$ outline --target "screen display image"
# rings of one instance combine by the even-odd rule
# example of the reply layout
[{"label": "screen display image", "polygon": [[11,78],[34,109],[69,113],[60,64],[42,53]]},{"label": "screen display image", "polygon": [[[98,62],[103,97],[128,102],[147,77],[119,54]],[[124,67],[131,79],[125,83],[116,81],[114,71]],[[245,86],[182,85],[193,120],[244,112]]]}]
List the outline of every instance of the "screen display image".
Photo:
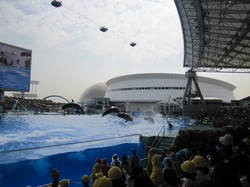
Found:
[{"label": "screen display image", "polygon": [[0,42],[0,90],[11,91],[29,91],[30,83],[31,63],[32,51],[27,49],[6,44]]}]

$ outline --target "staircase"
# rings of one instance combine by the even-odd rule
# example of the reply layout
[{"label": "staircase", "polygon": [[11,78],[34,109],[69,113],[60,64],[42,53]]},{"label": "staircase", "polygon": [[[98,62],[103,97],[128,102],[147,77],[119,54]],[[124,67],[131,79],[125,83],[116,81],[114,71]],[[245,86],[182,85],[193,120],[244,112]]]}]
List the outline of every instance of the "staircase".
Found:
[{"label": "staircase", "polygon": [[166,150],[170,150],[171,147],[175,139],[175,137],[170,137],[164,136],[166,137],[161,137],[160,141],[159,142],[158,148]]},{"label": "staircase", "polygon": [[175,140],[176,135],[178,134],[178,130],[176,131],[170,131],[166,132],[165,129],[166,128],[165,125],[163,125],[158,134],[155,138],[151,145],[152,146],[148,146],[149,148],[153,148],[161,150],[170,150]]}]

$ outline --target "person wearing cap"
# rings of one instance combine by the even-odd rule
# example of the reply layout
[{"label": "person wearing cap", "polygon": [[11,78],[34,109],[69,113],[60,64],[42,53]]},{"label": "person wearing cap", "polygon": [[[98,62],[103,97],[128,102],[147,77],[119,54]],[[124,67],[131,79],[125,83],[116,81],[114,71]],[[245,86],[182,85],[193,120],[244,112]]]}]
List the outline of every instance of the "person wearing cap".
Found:
[{"label": "person wearing cap", "polygon": [[101,167],[99,163],[95,163],[94,167],[93,168],[91,175],[90,173],[90,178],[92,181],[92,183],[94,183],[96,179],[102,176],[103,176],[103,172],[101,171]]},{"label": "person wearing cap", "polygon": [[182,187],[192,187],[194,184],[197,173],[197,171],[195,166],[193,162],[188,160],[184,162],[181,165],[181,169],[184,179],[183,177]]},{"label": "person wearing cap", "polygon": [[122,178],[123,172],[122,174],[122,170],[119,167],[115,166],[113,166],[109,169],[108,174],[108,175],[112,182],[113,187],[126,187],[126,185]]},{"label": "person wearing cap", "polygon": [[219,136],[219,141],[223,146],[228,145],[233,145],[234,138],[233,137],[231,134],[225,134],[224,136],[220,137]]},{"label": "person wearing cap", "polygon": [[245,146],[250,146],[250,139],[249,138],[245,138],[241,141],[243,142],[247,145]]},{"label": "person wearing cap", "polygon": [[244,145],[244,149],[245,148],[242,152],[250,157],[250,138],[245,138],[241,141]]},{"label": "person wearing cap", "polygon": [[111,179],[110,179],[105,176],[103,176],[97,179],[96,180],[94,184],[93,183],[93,187],[113,187]]},{"label": "person wearing cap", "polygon": [[87,175],[83,175],[81,179],[83,186],[84,187],[89,187],[89,176]]},{"label": "person wearing cap", "polygon": [[176,171],[176,169],[174,165],[173,166],[172,158],[170,157],[165,157],[162,162],[162,164],[164,168],[163,167],[163,172],[166,170],[171,168],[172,169]]},{"label": "person wearing cap", "polygon": [[195,184],[199,184],[203,181],[211,180],[211,176],[210,176],[208,163],[207,159],[203,156],[199,155],[197,155],[193,158],[192,162],[193,162],[195,166],[197,171],[197,175],[195,179]]},{"label": "person wearing cap", "polygon": [[232,151],[234,143],[234,139],[232,135],[230,134],[225,134],[224,136],[220,137],[219,136],[219,141],[222,145],[221,149],[222,153],[222,157],[224,158],[221,158],[225,161],[228,161],[229,158],[232,153]]},{"label": "person wearing cap", "polygon": [[60,181],[59,184],[60,187],[68,187],[69,183],[70,185],[70,180],[64,179]]},{"label": "person wearing cap", "polygon": [[152,181],[155,186],[158,186],[164,182],[163,177],[163,169],[162,164],[159,157],[157,156],[159,155],[154,155],[152,159],[152,165],[153,167],[152,172],[150,176],[151,181]]},{"label": "person wearing cap", "polygon": [[147,157],[148,159],[146,169],[147,174],[150,176],[152,172],[152,158],[154,154],[154,149],[149,149]]}]

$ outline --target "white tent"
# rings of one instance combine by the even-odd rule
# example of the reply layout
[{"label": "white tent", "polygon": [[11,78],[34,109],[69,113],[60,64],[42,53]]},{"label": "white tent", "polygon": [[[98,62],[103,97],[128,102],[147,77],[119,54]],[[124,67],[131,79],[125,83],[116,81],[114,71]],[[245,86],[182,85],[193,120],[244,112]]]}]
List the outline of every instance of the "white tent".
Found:
[{"label": "white tent", "polygon": [[166,110],[166,106],[168,106],[168,111],[170,114],[170,110],[171,106],[176,107],[180,105],[176,102],[175,102],[170,96],[160,101],[153,105],[153,109],[159,105],[163,105],[164,112],[166,113],[165,108]]}]

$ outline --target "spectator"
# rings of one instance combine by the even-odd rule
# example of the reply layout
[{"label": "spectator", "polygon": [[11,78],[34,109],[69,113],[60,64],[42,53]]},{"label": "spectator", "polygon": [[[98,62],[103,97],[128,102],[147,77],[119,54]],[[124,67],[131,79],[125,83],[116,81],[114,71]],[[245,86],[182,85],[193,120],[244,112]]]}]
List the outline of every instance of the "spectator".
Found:
[{"label": "spectator", "polygon": [[130,170],[131,172],[129,165],[129,161],[127,160],[129,160],[127,155],[125,155],[122,157],[121,168],[125,170],[128,175],[130,175]]},{"label": "spectator", "polygon": [[177,177],[177,175],[176,171],[170,168],[171,169],[164,170],[163,179],[164,177],[164,183],[159,186],[160,187],[181,187],[181,185]]},{"label": "spectator", "polygon": [[163,172],[168,169],[172,169],[176,171],[176,169],[172,162],[172,158],[170,157],[165,157],[162,162],[162,164],[164,168],[163,167]]},{"label": "spectator", "polygon": [[180,169],[181,165],[181,162],[177,160],[176,153],[175,152],[171,152],[169,155],[172,159],[173,166],[175,167],[177,175],[178,177],[181,173],[181,167]]},{"label": "spectator", "polygon": [[154,187],[154,186],[150,178],[147,174],[143,173],[144,174],[140,174],[135,178],[134,185],[133,187]]},{"label": "spectator", "polygon": [[92,183],[94,183],[96,179],[102,176],[103,176],[103,174],[101,170],[101,167],[99,163],[95,163],[94,167],[93,168],[92,172],[90,176],[90,178],[92,181]]},{"label": "spectator", "polygon": [[98,178],[93,185],[93,187],[113,187],[112,184],[112,183],[111,179],[110,179],[105,176],[101,176],[103,177]]},{"label": "spectator", "polygon": [[246,148],[246,150],[243,150],[246,152],[243,152],[249,156],[250,154],[250,139],[249,138],[245,138],[241,141],[245,144]]},{"label": "spectator", "polygon": [[120,167],[121,165],[121,160],[120,162],[119,158],[117,154],[113,154],[112,158],[111,167],[115,166]]},{"label": "spectator", "polygon": [[123,180],[122,177],[122,171],[119,167],[115,166],[113,166],[113,168],[112,166],[108,172],[108,175],[109,177],[112,181],[113,187],[126,187],[126,185]]},{"label": "spectator", "polygon": [[221,162],[217,164],[216,165],[214,169],[214,175],[213,179],[215,186],[216,187],[232,186],[233,187],[241,187],[241,185],[237,172],[234,168],[232,164],[228,162]]},{"label": "spectator", "polygon": [[154,154],[154,149],[149,149],[147,157],[148,158],[147,162],[146,171],[149,177],[151,175],[152,171],[152,158]]},{"label": "spectator", "polygon": [[68,186],[70,183],[70,181],[66,179],[64,179],[60,181],[59,184],[60,187],[68,187]]},{"label": "spectator", "polygon": [[232,163],[232,164],[236,170],[238,174],[242,187],[250,187],[250,169],[249,160],[247,156],[241,153],[236,153],[230,156],[229,162]]},{"label": "spectator", "polygon": [[230,134],[226,134],[223,136],[219,137],[219,142],[220,142],[222,146],[220,147],[218,151],[221,151],[222,155],[223,158],[221,158],[225,161],[227,161],[232,153],[233,143],[233,136]]},{"label": "spectator", "polygon": [[58,182],[59,184],[58,180],[59,176],[59,170],[58,172],[57,168],[53,168],[55,169],[52,169],[50,174],[53,180],[52,181],[52,187],[58,187]]},{"label": "spectator", "polygon": [[83,175],[81,179],[83,186],[84,187],[89,187],[89,176],[87,175]]},{"label": "spectator", "polygon": [[128,185],[129,187],[133,187],[134,185],[135,180],[137,176],[144,173],[143,168],[140,166],[136,166],[131,172],[131,176],[129,177],[127,177]]},{"label": "spectator", "polygon": [[99,163],[101,167],[102,162],[102,159],[101,158],[97,158],[95,161],[95,163]]},{"label": "spectator", "polygon": [[102,161],[101,169],[103,173],[103,176],[104,174],[107,178],[108,176],[108,172],[111,167],[108,163],[107,158],[104,158]]},{"label": "spectator", "polygon": [[183,175],[184,179],[183,177],[182,187],[192,187],[194,184],[197,173],[194,163],[191,161],[188,160],[186,161],[181,164],[181,168]]},{"label": "spectator", "polygon": [[195,178],[195,183],[198,184],[202,182],[203,181],[211,180],[210,174],[209,171],[208,162],[206,158],[200,155],[197,155],[193,158],[192,163],[193,161],[195,168],[196,166],[197,173],[196,180]]},{"label": "spectator", "polygon": [[131,162],[130,160],[131,164],[130,167],[132,171],[137,165],[138,167],[140,164],[140,159],[136,152],[136,149],[132,149],[131,153],[132,151]]},{"label": "spectator", "polygon": [[158,156],[156,155],[154,155],[152,159],[152,164],[153,168],[152,173],[150,176],[151,180],[152,180],[153,184],[157,186],[163,183],[163,177],[162,173],[163,175],[162,170],[163,170],[161,162]]}]

